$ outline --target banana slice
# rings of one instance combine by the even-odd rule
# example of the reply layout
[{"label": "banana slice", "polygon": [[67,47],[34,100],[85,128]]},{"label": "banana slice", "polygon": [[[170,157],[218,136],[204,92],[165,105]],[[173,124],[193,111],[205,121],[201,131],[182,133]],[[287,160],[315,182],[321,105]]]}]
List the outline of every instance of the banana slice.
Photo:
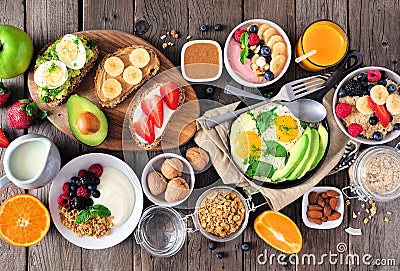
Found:
[{"label": "banana slice", "polygon": [[142,72],[138,67],[134,66],[130,66],[126,68],[123,73],[123,78],[127,83],[131,85],[135,85],[141,82],[142,78]]},{"label": "banana slice", "polygon": [[277,44],[276,42],[272,48],[272,51],[271,56],[274,57],[278,55],[286,55],[287,53],[287,51],[286,46],[284,42],[277,42]]},{"label": "banana slice", "polygon": [[386,101],[386,107],[390,114],[392,115],[396,115],[400,114],[400,95],[394,93],[389,95]]},{"label": "banana slice", "polygon": [[370,95],[372,99],[377,105],[381,105],[385,104],[387,99],[389,95],[389,93],[386,88],[382,85],[376,85],[371,89],[370,94]]},{"label": "banana slice", "polygon": [[275,29],[271,27],[264,31],[263,36],[264,43],[266,46],[268,42],[271,37],[277,34],[277,31]]},{"label": "banana slice", "polygon": [[270,63],[270,70],[275,76],[275,78],[278,74],[284,67],[286,63],[286,56],[282,55],[278,55],[273,58],[272,59]]},{"label": "banana slice", "polygon": [[356,102],[356,108],[361,114],[366,115],[372,114],[373,112],[370,106],[369,107],[368,99],[369,101],[369,96],[364,96],[359,98],[358,98]]},{"label": "banana slice", "polygon": [[260,39],[263,39],[263,34],[265,31],[266,30],[271,27],[267,24],[262,24],[261,26],[260,24],[257,34]]},{"label": "banana slice", "polygon": [[283,38],[279,35],[274,35],[268,40],[267,45],[268,46],[271,48],[273,48],[274,45],[279,42],[283,42]]},{"label": "banana slice", "polygon": [[135,49],[130,53],[129,58],[132,64],[133,65],[139,68],[142,68],[146,66],[150,61],[150,55],[145,48],[138,48],[136,49]]},{"label": "banana slice", "polygon": [[116,79],[112,78],[105,80],[102,86],[102,91],[105,97],[109,99],[112,99],[120,95],[122,91],[122,87],[120,82]]},{"label": "banana slice", "polygon": [[111,76],[118,76],[123,72],[124,68],[124,64],[122,60],[118,57],[113,56],[111,57],[110,57],[105,61],[104,68],[107,73]]}]

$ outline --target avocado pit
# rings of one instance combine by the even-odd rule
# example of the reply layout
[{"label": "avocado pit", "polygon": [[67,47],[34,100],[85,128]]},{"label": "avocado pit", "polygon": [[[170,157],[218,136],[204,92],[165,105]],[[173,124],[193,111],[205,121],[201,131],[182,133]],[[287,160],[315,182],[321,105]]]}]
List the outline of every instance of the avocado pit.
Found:
[{"label": "avocado pit", "polygon": [[78,129],[82,134],[87,135],[95,133],[100,130],[100,122],[98,118],[92,113],[87,111],[83,111],[78,117],[77,120],[76,125]]}]

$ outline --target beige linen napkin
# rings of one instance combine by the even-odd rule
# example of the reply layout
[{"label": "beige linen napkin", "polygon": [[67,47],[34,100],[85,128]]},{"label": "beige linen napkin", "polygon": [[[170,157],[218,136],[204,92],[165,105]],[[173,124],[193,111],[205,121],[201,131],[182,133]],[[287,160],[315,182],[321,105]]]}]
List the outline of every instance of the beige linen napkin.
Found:
[{"label": "beige linen napkin", "polygon": [[334,91],[332,88],[324,98],[323,103],[327,110],[327,118],[330,131],[329,151],[323,164],[315,174],[304,183],[291,188],[281,189],[271,189],[258,186],[243,175],[235,166],[231,160],[227,144],[228,134],[229,122],[221,124],[210,130],[204,129],[202,118],[225,113],[234,110],[237,106],[239,102],[207,111],[197,122],[197,132],[194,139],[197,144],[209,153],[214,167],[225,184],[234,184],[249,189],[254,193],[254,191],[260,191],[272,209],[277,211],[291,203],[300,197],[317,184],[327,175],[331,172],[342,158],[346,144],[350,140],[340,129],[337,125],[334,118],[332,108],[332,99]]}]

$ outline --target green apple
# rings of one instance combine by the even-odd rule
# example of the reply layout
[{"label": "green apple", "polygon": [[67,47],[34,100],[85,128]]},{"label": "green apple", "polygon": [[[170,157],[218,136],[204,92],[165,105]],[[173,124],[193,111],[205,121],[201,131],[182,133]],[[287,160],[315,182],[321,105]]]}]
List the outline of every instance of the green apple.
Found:
[{"label": "green apple", "polygon": [[28,68],[32,58],[34,50],[33,44],[31,39],[25,32],[18,28],[10,25],[4,25],[0,24],[0,79],[6,79],[15,77],[25,72]]}]

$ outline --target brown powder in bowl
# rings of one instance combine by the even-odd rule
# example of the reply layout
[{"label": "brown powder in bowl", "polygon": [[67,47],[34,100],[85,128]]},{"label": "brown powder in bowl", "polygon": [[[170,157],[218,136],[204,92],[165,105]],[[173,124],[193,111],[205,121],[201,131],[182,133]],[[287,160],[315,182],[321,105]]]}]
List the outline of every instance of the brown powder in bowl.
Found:
[{"label": "brown powder in bowl", "polygon": [[187,77],[194,79],[201,79],[212,78],[218,75],[219,70],[222,63],[220,63],[220,53],[217,46],[213,44],[209,43],[195,43],[188,46],[184,53],[184,63],[183,63],[185,71]]}]

